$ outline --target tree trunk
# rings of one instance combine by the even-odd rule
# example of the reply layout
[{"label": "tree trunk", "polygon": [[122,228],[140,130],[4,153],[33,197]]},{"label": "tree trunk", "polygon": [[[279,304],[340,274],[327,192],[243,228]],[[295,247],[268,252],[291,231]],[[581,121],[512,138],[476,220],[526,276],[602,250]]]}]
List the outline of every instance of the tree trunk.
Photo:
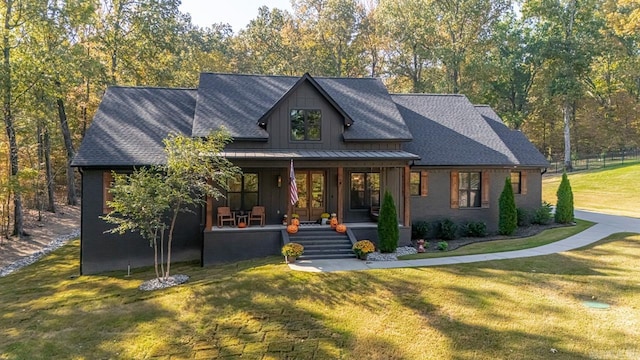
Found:
[{"label": "tree trunk", "polygon": [[170,275],[171,257],[171,252],[173,236],[176,221],[178,213],[179,205],[174,212],[171,223],[169,233],[167,249],[167,267],[166,277],[167,279]]},{"label": "tree trunk", "polygon": [[564,100],[563,107],[564,134],[564,166],[566,171],[572,171],[571,148],[570,123],[572,112],[572,108],[570,100],[568,98]]},{"label": "tree trunk", "polygon": [[[10,32],[12,28],[11,22],[13,1],[9,0],[4,4],[6,5],[3,28],[3,78],[2,85],[4,94],[3,103],[4,118],[5,126],[9,142],[11,177],[14,181],[18,181],[17,177],[19,170],[18,148],[11,109],[12,91],[11,56],[10,52],[11,48],[10,39]],[[22,200],[20,190],[18,186],[13,186],[14,198],[14,224],[12,234],[22,237],[26,235],[24,231],[23,222],[23,215]]]},{"label": "tree trunk", "polygon": [[47,126],[45,126],[43,130],[43,143],[44,153],[45,171],[47,186],[48,200],[47,211],[54,213],[56,212],[55,203],[55,184],[52,167],[51,160],[51,148],[50,139]]},{"label": "tree trunk", "polygon": [[74,156],[74,151],[66,114],[63,99],[58,97],[57,103],[59,118],[65,146],[67,158],[67,166],[66,170],[67,174],[67,205],[77,205],[77,202],[75,186],[75,178],[73,168],[70,166]]}]

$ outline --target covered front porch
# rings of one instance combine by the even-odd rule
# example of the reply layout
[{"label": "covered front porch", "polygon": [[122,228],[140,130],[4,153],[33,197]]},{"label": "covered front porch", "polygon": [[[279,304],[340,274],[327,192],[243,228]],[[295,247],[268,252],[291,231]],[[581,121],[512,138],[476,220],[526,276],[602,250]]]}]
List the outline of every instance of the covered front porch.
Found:
[{"label": "covered front porch", "polygon": [[[207,199],[205,229],[210,230],[219,225],[217,220],[218,208],[227,207],[237,215],[249,213],[255,205],[265,207],[265,221],[267,225],[281,225],[286,217],[290,221],[292,214],[297,214],[302,222],[319,222],[323,213],[335,213],[340,223],[371,222],[371,209],[379,207],[385,190],[389,190],[395,201],[400,224],[410,226],[410,172],[409,163],[417,156],[400,150],[374,151],[312,151],[308,150],[284,151],[229,151],[224,154],[243,170],[243,176],[232,183],[225,197],[217,201],[211,198]],[[291,194],[290,187],[291,159],[293,163],[297,189],[298,200],[294,205],[290,205]]]}]

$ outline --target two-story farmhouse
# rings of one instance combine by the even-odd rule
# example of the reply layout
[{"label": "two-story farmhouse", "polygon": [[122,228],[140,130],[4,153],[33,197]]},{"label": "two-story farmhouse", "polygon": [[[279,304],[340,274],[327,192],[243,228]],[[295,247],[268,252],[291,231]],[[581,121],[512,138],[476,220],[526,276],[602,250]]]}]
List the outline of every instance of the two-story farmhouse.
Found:
[{"label": "two-story farmhouse", "polygon": [[[293,159],[299,199],[293,210],[303,223],[319,221],[321,213],[335,213],[341,222],[348,224],[352,238],[376,240],[376,224],[372,221],[371,212],[378,207],[385,189],[393,195],[401,227],[401,245],[410,243],[410,222],[418,220],[436,221],[446,217],[458,221],[485,221],[490,231],[496,230],[498,219],[498,199],[506,177],[511,177],[518,207],[538,208],[541,201],[541,174],[549,164],[522,133],[508,129],[489,106],[474,106],[464,95],[390,94],[378,78],[317,78],[307,75],[295,77],[202,73],[198,89],[127,87],[109,87],[72,165],[81,170],[83,195],[82,210],[81,269],[84,274],[152,264],[152,254],[147,243],[134,234],[120,236],[103,233],[112,226],[98,218],[106,212],[112,171],[130,171],[135,167],[161,163],[165,160],[162,141],[170,132],[202,137],[224,126],[234,139],[223,155],[242,168],[244,174],[231,184],[225,198],[217,202],[209,199],[206,206],[182,217],[174,242],[174,260],[201,260],[203,265],[278,254],[284,234],[283,216],[288,212],[290,164]],[[229,207],[236,216],[250,212],[254,206],[265,207],[265,226],[253,225],[241,230],[229,224],[218,228],[217,209]]]}]

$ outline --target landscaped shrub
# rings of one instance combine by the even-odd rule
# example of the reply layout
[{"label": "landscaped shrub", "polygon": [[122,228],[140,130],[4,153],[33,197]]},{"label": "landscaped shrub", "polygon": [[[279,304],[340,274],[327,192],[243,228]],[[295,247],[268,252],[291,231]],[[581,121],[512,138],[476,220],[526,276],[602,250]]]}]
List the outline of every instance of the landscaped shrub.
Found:
[{"label": "landscaped shrub", "polygon": [[555,222],[564,224],[573,222],[574,218],[574,210],[573,195],[570,183],[566,173],[564,171],[561,182],[557,191],[557,201],[555,215]]},{"label": "landscaped shrub", "polygon": [[499,199],[499,217],[498,232],[502,235],[512,235],[517,227],[518,218],[517,217],[517,211],[510,177],[505,178],[505,184]]},{"label": "landscaped shrub", "polygon": [[399,229],[396,209],[392,195],[386,190],[384,196],[379,214],[378,225],[377,229],[378,235],[380,252],[385,253],[390,253],[395,251],[398,245],[399,237]]},{"label": "landscaped shrub", "polygon": [[530,209],[522,208],[517,208],[517,224],[519,227],[528,226],[532,223],[533,217],[532,211]]},{"label": "landscaped shrub", "polygon": [[425,221],[421,221],[419,220],[412,223],[412,239],[416,240],[419,239],[424,239],[426,236],[429,230],[429,223]]},{"label": "landscaped shrub", "polygon": [[452,220],[448,219],[443,219],[445,220],[440,221],[438,225],[437,236],[438,238],[448,240],[452,240],[456,238],[457,232],[457,226]]},{"label": "landscaped shrub", "polygon": [[448,248],[448,243],[445,241],[439,241],[437,245],[437,249],[441,251],[446,251]]},{"label": "landscaped shrub", "polygon": [[474,237],[484,237],[488,235],[487,231],[487,227],[486,223],[479,221],[477,222],[469,222],[464,225],[463,232],[465,236]]},{"label": "landscaped shrub", "polygon": [[532,222],[535,224],[546,225],[551,223],[552,217],[552,205],[544,201],[541,206],[537,209],[536,209],[534,213]]}]

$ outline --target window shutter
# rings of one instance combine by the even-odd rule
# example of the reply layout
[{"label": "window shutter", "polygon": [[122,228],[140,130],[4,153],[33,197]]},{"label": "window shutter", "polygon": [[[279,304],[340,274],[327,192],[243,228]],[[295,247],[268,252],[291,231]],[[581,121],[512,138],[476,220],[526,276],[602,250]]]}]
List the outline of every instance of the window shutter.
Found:
[{"label": "window shutter", "polygon": [[451,207],[452,208],[459,208],[459,176],[458,171],[451,171],[450,197]]},{"label": "window shutter", "polygon": [[490,192],[490,183],[489,172],[484,170],[481,174],[481,204],[482,208],[489,208],[490,202],[490,196],[489,198]]},{"label": "window shutter", "polygon": [[109,191],[112,185],[113,181],[113,175],[110,171],[106,171],[104,172],[103,173],[103,213],[105,214],[109,213],[112,209],[112,208],[108,206],[107,202],[113,200],[113,196],[112,195]]},{"label": "window shutter", "polygon": [[521,185],[520,183],[521,189],[521,193],[522,195],[526,195],[527,193],[527,172],[523,171],[520,174],[520,179]]},{"label": "window shutter", "polygon": [[420,181],[421,187],[420,192],[421,196],[427,196],[428,194],[428,172],[423,170],[422,172],[421,170],[421,183]]}]

